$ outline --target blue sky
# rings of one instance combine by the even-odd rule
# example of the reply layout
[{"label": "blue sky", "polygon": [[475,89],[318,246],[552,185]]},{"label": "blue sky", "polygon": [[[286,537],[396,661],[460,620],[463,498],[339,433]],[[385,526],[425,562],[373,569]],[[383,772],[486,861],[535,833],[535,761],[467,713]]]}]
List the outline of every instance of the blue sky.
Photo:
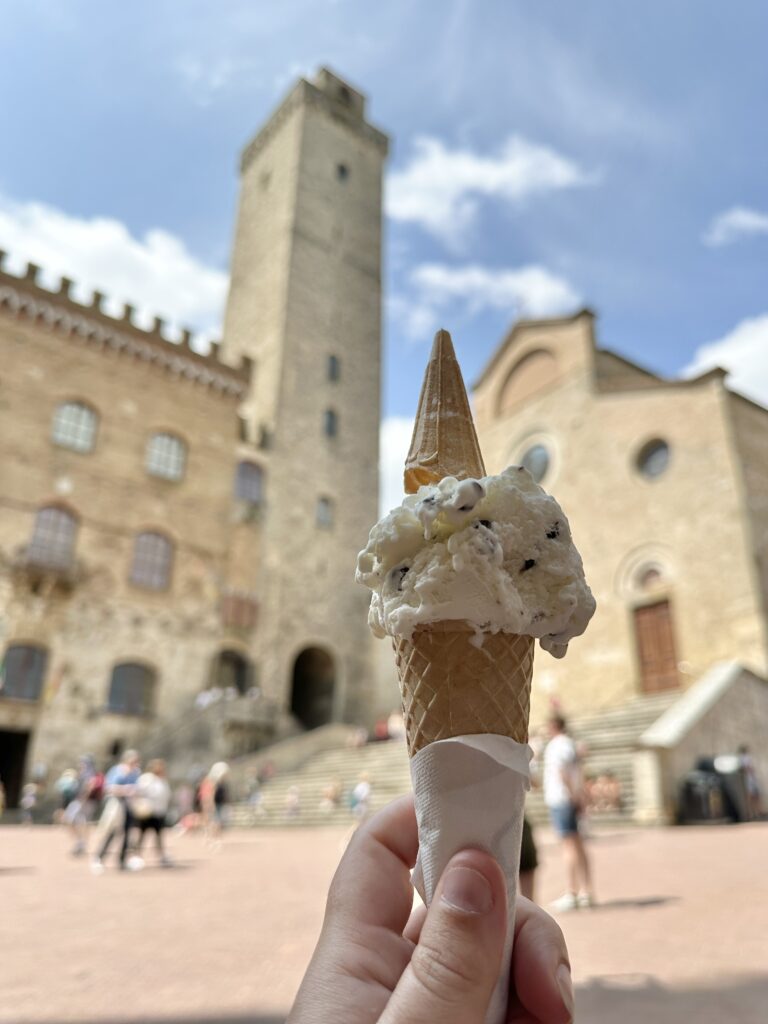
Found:
[{"label": "blue sky", "polygon": [[723,5],[651,0],[642,5],[558,1],[536,4],[497,0],[365,3],[348,0],[218,1],[142,0],[120,5],[77,0],[31,0],[4,8],[0,52],[0,81],[6,97],[0,159],[0,247],[10,251],[14,269],[27,257],[116,296],[212,335],[221,317],[236,198],[238,153],[295,78],[327,63],[369,95],[369,118],[392,135],[386,241],[386,415],[392,423],[412,415],[432,331],[439,323],[451,329],[468,379],[476,374],[516,315],[565,312],[585,303],[597,310],[600,341],[668,375],[721,362],[733,370],[736,385],[768,401],[768,136],[763,127],[768,106],[768,7],[746,0]]}]

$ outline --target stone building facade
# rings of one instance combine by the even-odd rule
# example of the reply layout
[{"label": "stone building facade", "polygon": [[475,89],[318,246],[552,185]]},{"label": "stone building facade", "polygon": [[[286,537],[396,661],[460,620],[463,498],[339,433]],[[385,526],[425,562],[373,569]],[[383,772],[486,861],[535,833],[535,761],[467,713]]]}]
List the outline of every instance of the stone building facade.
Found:
[{"label": "stone building facade", "polygon": [[364,97],[326,70],[312,82],[299,81],[243,154],[241,195],[223,340],[206,356],[164,338],[161,321],[149,332],[134,325],[130,306],[119,321],[105,315],[100,294],[87,307],[74,302],[67,279],[54,294],[41,287],[34,265],[21,279],[0,270],[0,771],[13,802],[24,777],[51,777],[86,750],[103,760],[151,735],[180,726],[199,692],[213,685],[237,693],[229,719],[231,752],[252,749],[267,736],[334,720],[365,720],[372,712],[374,671],[363,595],[353,581],[355,557],[376,514],[379,412],[381,180],[388,140],[366,121]]},{"label": "stone building facade", "polygon": [[537,652],[531,717],[539,723],[554,699],[568,711],[586,711],[620,703],[640,694],[687,687],[720,660],[735,659],[764,676],[768,659],[768,411],[726,388],[724,371],[715,370],[691,380],[666,380],[595,344],[594,315],[587,309],[569,318],[516,323],[473,387],[478,431],[489,473],[523,462],[560,501],[568,517],[599,607],[586,635],[573,641],[563,662]]}]

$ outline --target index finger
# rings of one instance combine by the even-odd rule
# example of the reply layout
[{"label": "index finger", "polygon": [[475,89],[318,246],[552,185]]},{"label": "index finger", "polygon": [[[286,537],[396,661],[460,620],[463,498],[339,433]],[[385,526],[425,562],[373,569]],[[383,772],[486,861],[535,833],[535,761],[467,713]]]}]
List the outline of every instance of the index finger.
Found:
[{"label": "index finger", "polygon": [[381,926],[401,934],[409,918],[413,899],[410,872],[415,863],[418,850],[418,834],[412,794],[392,802],[356,831],[340,863],[330,887],[325,918],[353,923],[355,928],[364,925]]}]

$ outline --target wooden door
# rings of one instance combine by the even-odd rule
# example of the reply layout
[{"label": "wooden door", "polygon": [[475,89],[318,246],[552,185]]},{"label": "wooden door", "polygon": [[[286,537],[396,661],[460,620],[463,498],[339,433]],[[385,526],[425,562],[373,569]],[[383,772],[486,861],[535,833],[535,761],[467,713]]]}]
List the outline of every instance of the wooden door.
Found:
[{"label": "wooden door", "polygon": [[674,688],[679,685],[670,603],[667,599],[656,603],[635,608],[634,619],[642,691],[651,693]]}]

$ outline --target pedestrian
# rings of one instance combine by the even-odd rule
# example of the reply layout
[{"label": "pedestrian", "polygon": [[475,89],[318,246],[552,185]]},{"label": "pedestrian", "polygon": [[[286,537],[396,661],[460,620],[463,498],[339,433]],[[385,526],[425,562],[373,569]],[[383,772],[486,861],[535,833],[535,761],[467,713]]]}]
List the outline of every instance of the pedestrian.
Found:
[{"label": "pedestrian", "polygon": [[368,772],[364,772],[359,775],[359,780],[352,791],[351,798],[351,810],[360,824],[368,817],[370,810],[370,802],[372,793],[372,789]]},{"label": "pedestrian", "polygon": [[747,745],[743,744],[738,747],[739,762],[743,775],[747,796],[749,820],[757,820],[761,818],[763,813],[761,792],[753,760]]},{"label": "pedestrian", "polygon": [[34,812],[37,802],[38,787],[36,782],[30,782],[23,785],[20,803],[21,813],[21,823],[25,825],[32,825],[34,822]]},{"label": "pedestrian", "polygon": [[147,771],[139,777],[136,789],[136,794],[130,801],[133,814],[139,833],[135,853],[140,856],[146,831],[154,831],[158,861],[164,868],[172,865],[164,849],[163,836],[170,807],[171,791],[166,775],[166,765],[163,759],[153,759],[147,766]]},{"label": "pedestrian", "polygon": [[213,765],[208,774],[201,783],[199,790],[202,817],[205,829],[213,838],[218,838],[227,822],[229,799],[229,789],[227,779],[229,768],[227,762],[218,762]]},{"label": "pedestrian", "polygon": [[579,828],[579,820],[584,808],[584,798],[581,766],[576,746],[567,732],[566,720],[559,714],[554,714],[549,721],[550,739],[545,749],[543,780],[545,802],[548,808],[553,826],[560,838],[566,870],[568,888],[564,894],[552,903],[553,909],[563,911],[592,906],[593,894],[589,860]]},{"label": "pedestrian", "polygon": [[65,810],[63,820],[69,827],[75,840],[71,852],[73,856],[83,856],[86,852],[89,826],[94,817],[103,793],[104,777],[96,768],[92,755],[84,755],[79,759],[76,777],[77,787],[73,798]]},{"label": "pedestrian", "polygon": [[99,840],[96,853],[91,862],[91,869],[94,874],[102,874],[104,870],[104,859],[114,839],[122,834],[122,841],[119,859],[120,869],[138,870],[142,865],[139,859],[128,861],[128,847],[133,819],[129,806],[129,800],[135,793],[137,783],[140,776],[140,759],[136,750],[126,750],[123,754],[120,762],[107,772],[104,787],[107,798],[99,825]]},{"label": "pedestrian", "polygon": [[300,815],[301,807],[301,801],[300,790],[298,786],[292,785],[287,790],[285,798],[285,813],[288,818],[295,818]]},{"label": "pedestrian", "polygon": [[63,822],[66,811],[70,804],[76,797],[79,788],[78,775],[77,771],[71,768],[63,769],[61,774],[54,785],[54,787],[59,796],[59,806],[54,815],[54,819],[57,824]]}]

